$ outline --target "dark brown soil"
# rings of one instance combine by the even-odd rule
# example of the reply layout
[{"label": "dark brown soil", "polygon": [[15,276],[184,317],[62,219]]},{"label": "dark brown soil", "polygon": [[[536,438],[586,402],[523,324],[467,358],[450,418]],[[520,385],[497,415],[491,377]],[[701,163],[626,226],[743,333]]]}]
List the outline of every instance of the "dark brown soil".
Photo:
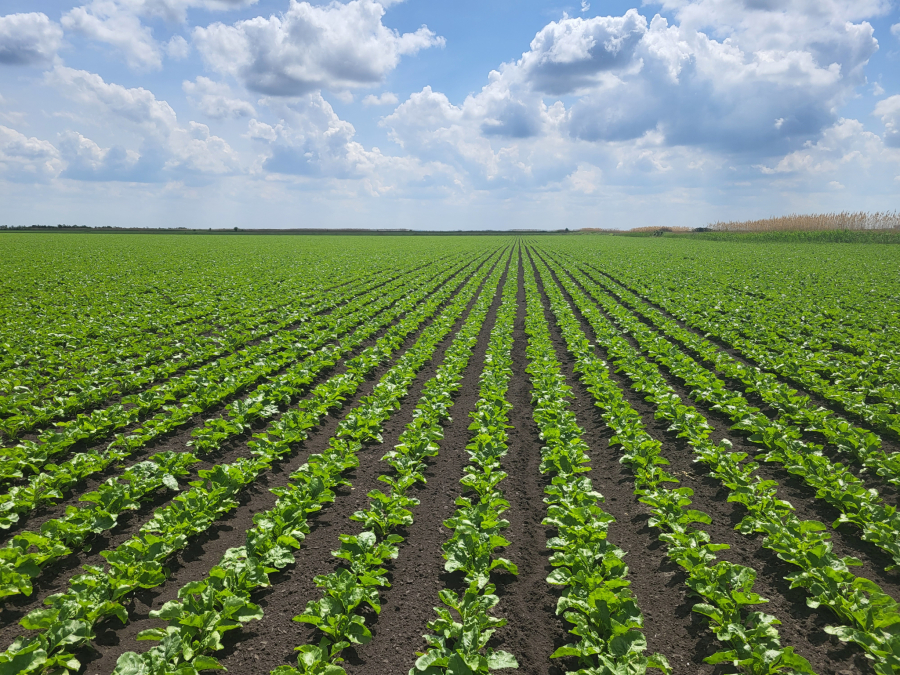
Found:
[{"label": "dark brown soil", "polygon": [[[865,428],[870,428],[869,423],[860,418],[851,411],[847,410],[838,402],[827,398],[809,390],[801,383],[789,377],[776,374],[779,379],[798,391],[802,395],[809,396],[812,403],[830,410],[856,424]],[[597,273],[602,275],[619,286],[630,291],[671,320],[675,321],[683,328],[696,333],[700,332],[642,294],[609,272],[600,269],[596,266],[589,266]],[[703,333],[704,336],[723,351],[745,365],[765,370],[755,361],[746,356],[729,343],[714,335]],[[876,429],[882,439],[884,451],[894,453],[900,451],[900,441],[892,431],[880,432]]]},{"label": "dark brown soil", "polygon": [[[329,552],[339,547],[338,534],[348,532],[348,516],[365,505],[367,492],[382,485],[375,480],[380,471],[379,460],[384,453],[379,445],[363,448],[359,454],[360,466],[346,475],[353,487],[337,489],[335,503],[327,506],[310,521],[311,532],[296,555],[297,564],[280,573],[271,575],[272,586],[255,594],[253,598],[266,612],[263,620],[227,634],[227,650],[217,655],[232,672],[266,672],[279,665],[293,661],[293,647],[305,642],[302,631],[311,631],[311,627],[291,621],[318,592],[313,582],[314,575],[333,571],[336,562]],[[343,415],[336,411],[314,430],[293,456],[283,459],[241,494],[241,505],[214,525],[168,565],[171,574],[164,586],[137,593],[128,607],[130,623],[122,628],[117,621],[101,624],[96,630],[95,650],[82,655],[83,673],[111,673],[120,654],[129,651],[144,652],[156,643],[136,641],[137,632],[164,624],[149,617],[149,612],[176,598],[178,590],[187,582],[203,578],[229,548],[242,545],[245,531],[253,526],[253,516],[274,506],[276,498],[269,490],[287,484],[291,472],[301,465],[308,455],[324,449]],[[345,412],[356,406],[361,398],[369,394],[377,381],[414,342],[424,328],[433,323],[430,319],[408,337],[389,362],[379,367],[342,408]],[[415,401],[451,341],[448,337],[438,348],[435,358],[421,370],[405,401]],[[384,439],[395,438],[411,418],[414,403],[403,407],[385,423]],[[265,644],[264,654],[248,647]],[[455,333],[464,319],[465,313],[453,329]]]},{"label": "dark brown soil", "polygon": [[[375,637],[370,644],[348,651],[345,669],[352,675],[384,673],[387,662],[391,671],[405,672],[414,665],[417,651],[423,651],[428,647],[422,636],[428,632],[427,623],[435,618],[433,607],[439,604],[438,592],[445,587],[456,587],[458,576],[445,574],[441,548],[451,531],[443,526],[443,521],[454,513],[454,501],[463,491],[459,482],[468,459],[465,447],[470,435],[468,430],[469,416],[479,397],[478,379],[501,297],[500,290],[506,278],[505,272],[491,307],[486,317],[450,412],[452,419],[444,425],[444,435],[438,456],[429,458],[425,485],[418,485],[409,493],[421,500],[420,506],[413,510],[414,522],[401,534],[406,540],[400,545],[398,558],[388,565],[392,587],[381,593],[382,610],[379,616],[372,616],[367,621]],[[389,438],[385,436],[385,449],[396,443],[405,423]],[[383,472],[390,468],[382,463],[375,470]],[[410,397],[410,409],[415,400]]]},{"label": "dark brown soil", "polygon": [[[550,478],[539,473],[541,441],[533,419],[526,353],[524,275],[532,273],[529,251],[512,261],[521,267],[514,335],[509,450],[502,464],[509,477],[500,486],[511,506],[504,515],[511,524],[504,534],[511,543],[501,554],[518,564],[518,576],[502,572],[493,576],[500,602],[493,612],[509,621],[493,637],[489,646],[514,653],[522,675],[559,675],[578,666],[572,659],[550,660],[555,649],[578,638],[568,633],[571,624],[555,614],[560,592],[545,581],[551,570],[546,542],[555,532],[541,524],[546,512],[542,491]],[[478,380],[501,297],[497,292],[466,369],[437,456],[428,460],[427,483],[411,490],[422,502],[414,511],[414,523],[403,531],[398,558],[388,564],[390,587],[381,590],[381,615],[369,612],[365,618],[375,637],[371,643],[344,652],[349,675],[406,674],[426,644],[423,639],[441,588],[461,589],[461,575],[445,573],[441,547],[451,532],[442,523],[454,510],[467,453],[469,415],[478,399]],[[724,647],[709,630],[707,620],[691,610],[698,599],[688,591],[682,569],[668,561],[657,530],[648,526],[649,508],[637,501],[630,469],[619,462],[621,448],[608,446],[612,433],[578,376],[544,294],[545,307],[555,351],[574,396],[569,400],[590,450],[591,480],[604,499],[602,507],[616,518],[609,528],[610,541],[626,551],[632,592],[643,613],[648,650],[666,655],[676,675],[723,675],[734,670],[707,664],[702,659]],[[295,555],[296,564],[271,577],[272,585],[253,594],[265,617],[226,634],[225,650],[216,654],[232,674],[263,675],[281,664],[294,664],[296,646],[317,641],[321,634],[311,627],[291,620],[321,594],[312,579],[335,570],[339,561],[330,554],[339,546],[338,535],[361,530],[348,516],[367,505],[369,490],[385,487],[376,478],[390,469],[381,459],[411,419],[424,383],[434,374],[468,310],[419,373],[399,408],[384,425],[383,442],[362,448],[359,467],[346,475],[352,485],[338,490],[336,500],[310,520],[310,533]],[[827,610],[808,608],[804,589],[790,589],[784,577],[798,571],[761,546],[761,537],[740,535],[733,527],[744,517],[744,507],[727,502],[727,490],[694,460],[691,448],[653,416],[654,409],[621,373],[610,373],[632,406],[640,413],[648,432],[661,442],[672,473],[694,491],[693,507],[710,514],[712,524],[702,526],[716,542],[730,545],[719,558],[754,568],[758,574],[754,590],[770,601],[759,609],[779,618],[781,640],[809,660],[819,675],[869,675],[873,670],[859,648],[843,644],[822,629],[836,620]],[[84,675],[108,675],[123,652],[147,650],[157,643],[135,641],[138,631],[164,624],[148,617],[189,581],[203,578],[228,548],[241,545],[254,515],[275,505],[270,489],[287,484],[289,473],[328,443],[342,415],[367,394],[393,361],[382,365],[342,409],[323,420],[306,441],[240,494],[240,505],[197,538],[170,562],[171,577],[160,587],[134,594],[127,607],[131,621],[124,627],[116,621],[99,623],[93,648],[80,651]],[[883,571],[890,561],[882,551],[861,541],[854,526],[829,527],[838,513],[777,464],[764,464],[757,474],[779,482],[779,496],[794,505],[800,518],[826,522],[837,554],[858,556],[864,564],[853,571],[877,582],[887,593],[900,600],[900,573]],[[99,552],[127,540],[171,494],[161,490],[140,511],[124,514],[115,530],[93,541],[93,551],[69,556],[44,570],[32,597],[5,599],[0,610],[0,641],[4,647],[23,631],[16,622],[49,594],[63,590],[83,564],[101,562]],[[730,430],[730,420],[692,401],[683,383],[662,367],[661,373],[687,404],[694,404],[714,428],[713,440],[729,437],[736,450],[755,456],[760,449]],[[0,535],[2,541],[21,528],[35,529],[122,467],[115,467],[86,481],[59,504],[28,515],[16,529]],[[184,451],[194,427],[218,411],[211,411],[131,457],[129,464],[162,450]],[[248,433],[206,457],[195,469],[233,460],[248,453]],[[864,474],[891,502],[898,493]],[[769,415],[775,414],[756,395],[748,394],[748,400]],[[587,338],[594,340],[592,329],[572,304]],[[395,358],[411,346],[421,331],[414,332],[395,353]],[[344,370],[341,362],[318,381]],[[716,343],[737,358],[747,362],[726,344]],[[885,449],[898,450],[895,441],[886,441]],[[727,385],[743,392],[741,383],[728,381]],[[835,407],[814,396],[814,403]],[[601,347],[597,356],[610,358]]]},{"label": "dark brown soil", "polygon": [[500,486],[511,508],[504,514],[511,524],[504,536],[512,543],[500,553],[518,566],[518,576],[506,574],[497,577],[498,613],[509,622],[497,631],[492,646],[511,652],[519,662],[519,674],[536,675],[543,673],[560,674],[575,663],[567,661],[561,663],[549,658],[555,650],[569,642],[566,622],[555,614],[559,592],[547,583],[546,577],[552,570],[549,561],[551,552],[545,545],[555,531],[541,524],[546,512],[543,490],[549,479],[539,472],[542,444],[532,415],[530,378],[527,372],[524,275],[528,273],[528,261],[523,252],[519,269],[518,310],[514,325],[512,354],[513,372],[507,396],[511,404],[508,454],[503,458],[502,467],[510,475]]},{"label": "dark brown soil", "polygon": [[[642,396],[630,388],[630,382],[621,374],[611,373],[611,377],[619,384],[629,402],[641,415],[649,433],[663,443],[663,455],[672,463],[668,470],[682,480],[681,484],[694,490],[692,507],[703,511],[711,517],[713,523],[703,526],[715,543],[728,543],[732,548],[719,553],[720,559],[753,567],[759,573],[753,589],[769,601],[761,610],[773,615],[782,621],[779,631],[783,645],[790,645],[809,661],[820,675],[841,675],[872,672],[870,664],[857,647],[846,645],[823,632],[825,626],[835,623],[835,617],[824,608],[813,610],[806,606],[806,592],[802,589],[790,589],[784,577],[797,571],[796,567],[789,565],[761,546],[760,536],[743,536],[732,528],[747,514],[741,505],[727,502],[728,491],[719,481],[708,476],[704,466],[694,462],[692,451],[685,441],[668,430],[668,423],[653,417],[654,406],[642,400]],[[711,439],[718,440],[727,436],[733,442],[735,450],[746,452],[752,457],[757,449],[742,439],[726,432],[730,425],[725,425],[707,410],[697,407],[716,430]],[[709,642],[706,651],[699,645],[695,648],[695,659],[689,668],[697,668],[703,657],[719,648],[708,630]],[[676,571],[679,585],[687,600],[685,605],[688,610],[699,599],[688,597],[682,574]],[[672,378],[668,381],[687,404],[692,403],[687,390]],[[782,482],[778,495],[798,507],[798,501],[785,494]],[[588,323],[579,316],[583,329],[590,340],[594,337]],[[639,518],[644,524],[649,514],[647,507],[638,504],[642,514]],[[823,520],[822,516],[812,515],[798,510],[798,517]],[[590,397],[589,391],[581,387],[578,399]],[[840,555],[845,555],[836,536],[835,551]],[[608,361],[610,356],[598,346],[598,355]],[[692,620],[694,624],[705,623],[701,616]],[[862,576],[869,576],[861,571],[867,568],[854,568]],[[630,565],[634,561],[630,555],[627,559]],[[667,617],[667,625],[671,625],[671,617]],[[633,555],[634,551],[622,546]],[[773,475],[775,480],[785,480]],[[876,570],[870,566],[869,573]],[[690,669],[682,672],[696,672]]]},{"label": "dark brown soil", "polygon": [[[112,464],[103,471],[88,477],[77,485],[58,504],[46,505],[28,513],[21,514],[19,522],[7,530],[0,532],[0,546],[21,530],[29,529],[36,532],[45,521],[64,516],[68,505],[79,505],[80,496],[95,489],[110,477],[120,475],[125,467],[146,459],[157,453],[166,451],[183,452],[191,449],[187,444],[191,439],[193,431],[211,419],[219,416],[232,401],[242,398],[257,385],[227,397],[223,402],[208,409],[204,413],[196,415],[187,423],[155,439],[144,447],[138,449],[121,464]],[[194,465],[192,474],[183,480],[194,480],[197,471],[227,461],[233,461],[248,452],[247,441],[271,419],[258,423],[254,429],[229,440],[220,449],[200,457],[201,461]],[[383,327],[349,353],[333,367],[325,369],[304,389],[306,393],[333,375],[344,372],[344,364],[366,348],[375,344],[396,320]],[[287,370],[290,364],[265,379],[270,380]],[[107,440],[92,446],[96,449],[102,449],[108,444]],[[459,276],[453,275],[447,283],[459,282]],[[141,425],[137,422],[124,431],[129,431]]]}]

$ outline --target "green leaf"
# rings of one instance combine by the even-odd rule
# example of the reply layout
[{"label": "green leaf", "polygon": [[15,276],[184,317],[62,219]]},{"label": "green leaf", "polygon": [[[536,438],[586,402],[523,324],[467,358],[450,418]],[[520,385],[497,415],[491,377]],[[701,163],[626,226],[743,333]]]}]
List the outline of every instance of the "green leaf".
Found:
[{"label": "green leaf", "polygon": [[512,654],[501,650],[491,653],[487,659],[489,668],[493,669],[518,668],[518,662]]}]

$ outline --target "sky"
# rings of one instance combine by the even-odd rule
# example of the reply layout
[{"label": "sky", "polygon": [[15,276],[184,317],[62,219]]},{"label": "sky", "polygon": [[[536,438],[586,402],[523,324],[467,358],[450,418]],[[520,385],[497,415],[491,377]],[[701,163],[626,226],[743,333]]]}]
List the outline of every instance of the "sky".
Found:
[{"label": "sky", "polygon": [[3,0],[0,17],[0,224],[220,228],[357,227],[449,230],[664,226],[700,227],[713,222],[799,213],[896,210],[900,205],[900,0],[699,0],[540,2],[532,0],[351,0],[328,2],[276,0]]}]

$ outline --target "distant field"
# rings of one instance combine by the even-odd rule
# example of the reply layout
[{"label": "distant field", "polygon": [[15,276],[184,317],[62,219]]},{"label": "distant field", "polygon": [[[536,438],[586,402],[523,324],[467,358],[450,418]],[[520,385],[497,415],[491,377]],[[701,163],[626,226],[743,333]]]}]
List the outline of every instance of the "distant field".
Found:
[{"label": "distant field", "polygon": [[515,667],[523,674],[633,675],[646,672],[900,674],[900,514],[900,247],[765,239],[769,235],[563,236],[210,236],[9,232],[0,235],[0,634],[0,673],[187,674],[222,667],[240,674],[486,673]]}]

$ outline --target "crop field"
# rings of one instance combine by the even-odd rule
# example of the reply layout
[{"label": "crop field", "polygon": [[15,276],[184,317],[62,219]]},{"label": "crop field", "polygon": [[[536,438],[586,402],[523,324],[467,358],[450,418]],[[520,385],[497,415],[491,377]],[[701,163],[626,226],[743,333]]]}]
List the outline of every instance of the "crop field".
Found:
[{"label": "crop field", "polygon": [[666,237],[566,236],[256,236],[3,233],[0,247],[0,674],[185,675],[218,669],[246,675],[417,675],[497,673],[606,675],[743,673],[900,674],[900,248],[891,245],[733,242]]}]

